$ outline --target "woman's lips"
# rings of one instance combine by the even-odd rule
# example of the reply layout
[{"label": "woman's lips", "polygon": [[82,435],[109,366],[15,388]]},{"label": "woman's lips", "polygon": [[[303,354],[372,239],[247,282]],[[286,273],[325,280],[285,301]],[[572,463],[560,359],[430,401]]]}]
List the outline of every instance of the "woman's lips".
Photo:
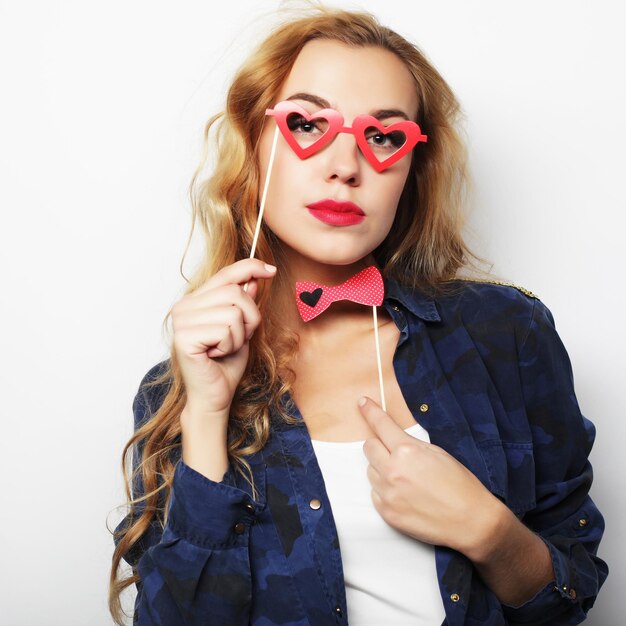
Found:
[{"label": "woman's lips", "polygon": [[307,210],[317,219],[329,225],[340,226],[353,225],[362,222],[365,218],[365,214],[359,206],[351,202],[339,202],[332,200],[324,200],[307,205]]}]

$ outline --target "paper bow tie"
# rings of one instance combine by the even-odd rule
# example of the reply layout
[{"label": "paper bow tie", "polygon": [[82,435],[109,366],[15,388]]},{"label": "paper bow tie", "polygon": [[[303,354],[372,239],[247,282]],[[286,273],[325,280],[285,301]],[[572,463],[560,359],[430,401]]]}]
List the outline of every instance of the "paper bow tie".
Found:
[{"label": "paper bow tie", "polygon": [[296,302],[298,310],[304,322],[308,322],[326,310],[333,302],[341,300],[348,300],[366,305],[378,306],[382,304],[384,296],[384,285],[382,277],[378,269],[373,265],[356,274],[341,285],[333,286],[326,286],[311,282],[296,282]]}]

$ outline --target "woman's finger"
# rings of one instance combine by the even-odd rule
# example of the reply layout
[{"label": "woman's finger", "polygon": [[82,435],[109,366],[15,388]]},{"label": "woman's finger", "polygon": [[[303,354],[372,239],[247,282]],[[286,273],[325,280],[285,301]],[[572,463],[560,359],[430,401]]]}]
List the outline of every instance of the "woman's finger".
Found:
[{"label": "woman's finger", "polygon": [[380,492],[383,490],[384,486],[382,477],[378,471],[370,464],[367,468],[366,472],[369,481],[375,491]]},{"label": "woman's finger", "polygon": [[379,439],[391,453],[395,447],[407,442],[407,440],[415,440],[411,436],[406,433],[386,412],[382,410],[378,404],[370,398],[362,397],[358,403],[359,409],[369,425]]},{"label": "woman's finger", "polygon": [[223,306],[219,307],[214,307],[203,315],[199,314],[191,327],[201,332],[203,327],[221,325],[228,327],[232,342],[231,350],[236,351],[243,345],[246,338],[243,320],[243,315],[240,309],[234,306]]},{"label": "woman's finger", "polygon": [[[276,273],[276,268],[257,259],[244,259],[223,268],[210,278],[200,288],[192,293],[200,295],[218,287],[230,284],[243,285],[250,282],[253,278],[272,278]],[[248,292],[250,287],[248,284]]]},{"label": "woman's finger", "polygon": [[[236,309],[241,314],[246,336],[250,335],[258,326],[261,321],[261,316],[257,306],[251,297],[243,292],[241,287],[234,285],[227,285],[206,293],[201,297],[190,298],[177,304],[175,312],[175,328],[181,327],[200,320],[204,323],[211,323],[210,315],[213,310],[222,309]],[[256,281],[250,285],[252,289],[256,290]]]},{"label": "woman's finger", "polygon": [[366,440],[363,445],[363,451],[370,465],[377,469],[380,472],[384,471],[384,468],[389,461],[390,453],[382,442],[377,437],[373,437]]},{"label": "woman's finger", "polygon": [[233,341],[229,325],[218,324],[220,325],[204,325],[200,327],[181,329],[176,335],[175,341],[179,352],[191,358],[205,353],[212,348],[216,348],[220,351],[221,355],[231,353],[232,351]]}]

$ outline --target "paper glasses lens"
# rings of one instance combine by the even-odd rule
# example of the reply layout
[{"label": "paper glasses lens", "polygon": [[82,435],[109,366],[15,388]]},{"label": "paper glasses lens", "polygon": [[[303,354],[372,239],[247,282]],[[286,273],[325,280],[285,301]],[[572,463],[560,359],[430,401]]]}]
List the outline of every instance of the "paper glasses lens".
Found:
[{"label": "paper glasses lens", "polygon": [[327,120],[323,118],[314,118],[310,120],[295,112],[287,115],[287,127],[291,135],[301,147],[306,147],[319,140],[329,129],[329,124]]},{"label": "paper glasses lens", "polygon": [[368,145],[377,159],[381,161],[386,159],[403,147],[407,140],[405,133],[399,130],[392,131],[385,133],[378,128],[372,126],[365,129],[365,137]]}]

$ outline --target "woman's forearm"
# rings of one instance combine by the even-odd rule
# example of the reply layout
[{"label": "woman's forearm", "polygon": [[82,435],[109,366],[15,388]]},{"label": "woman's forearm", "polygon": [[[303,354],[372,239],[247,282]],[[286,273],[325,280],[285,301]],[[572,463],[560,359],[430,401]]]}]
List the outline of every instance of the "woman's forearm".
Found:
[{"label": "woman's forearm", "polygon": [[478,544],[466,551],[466,556],[472,560],[483,581],[497,596],[502,603],[515,607],[520,606],[531,599],[550,582],[555,579],[555,575],[549,550],[543,540],[529,529],[501,502],[497,501],[490,516],[491,526],[485,528],[484,538]]},{"label": "woman's forearm", "polygon": [[229,464],[227,452],[227,433],[229,416],[227,412],[223,415],[201,416],[195,415],[185,408],[181,415],[182,441],[182,458],[185,464],[215,482],[221,482]]}]

